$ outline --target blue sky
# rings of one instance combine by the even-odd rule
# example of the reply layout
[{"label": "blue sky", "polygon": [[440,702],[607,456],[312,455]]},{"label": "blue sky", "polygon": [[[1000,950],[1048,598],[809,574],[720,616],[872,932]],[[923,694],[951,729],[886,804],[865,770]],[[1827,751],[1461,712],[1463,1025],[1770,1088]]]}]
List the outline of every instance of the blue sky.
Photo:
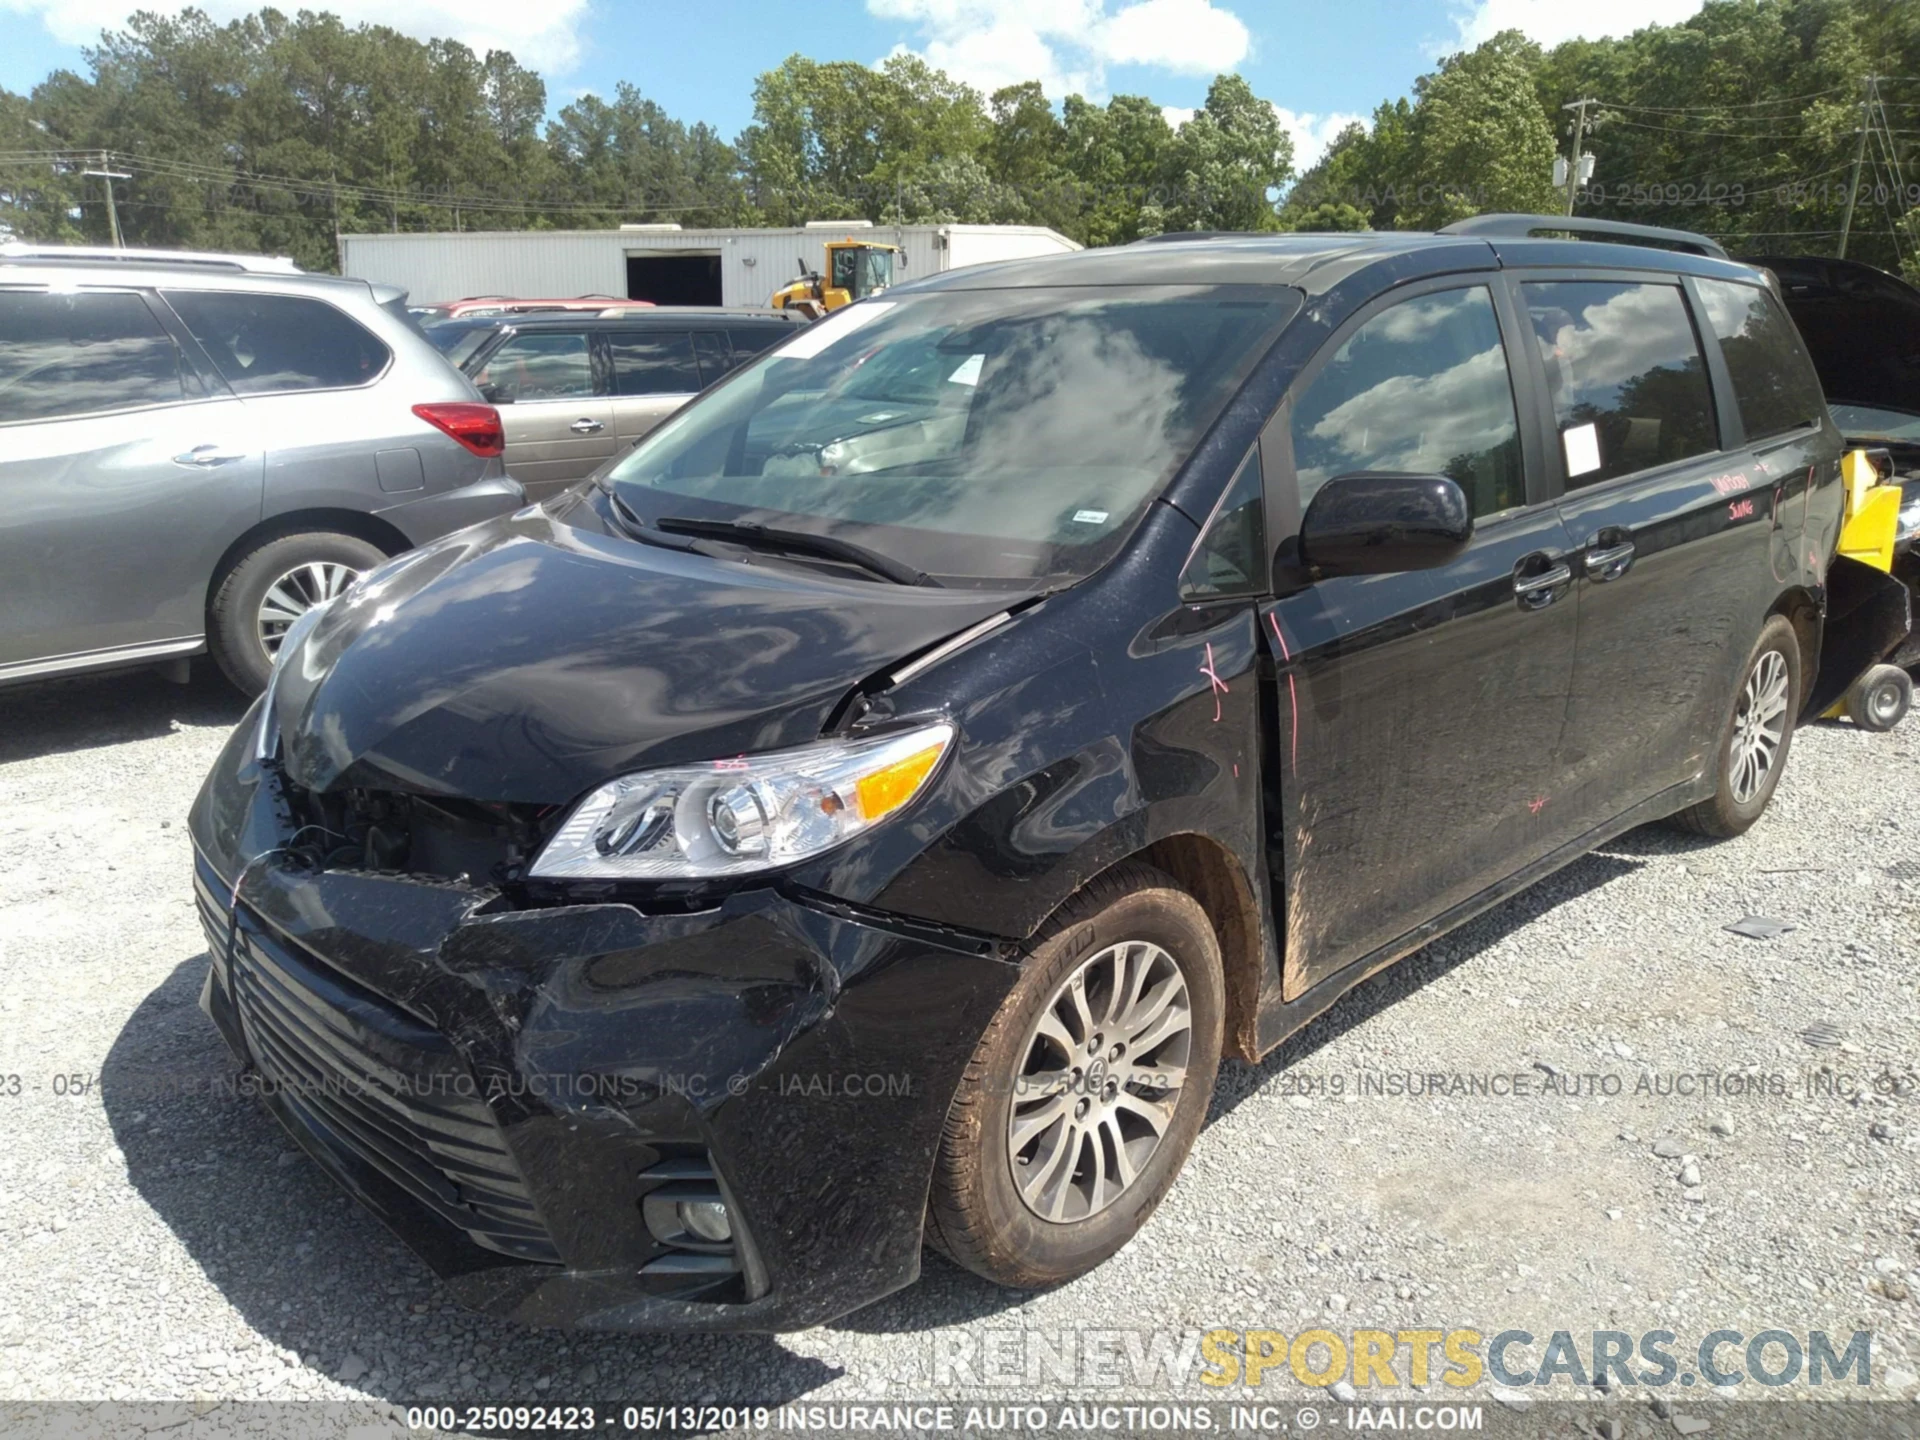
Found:
[{"label": "blue sky", "polygon": [[[750,120],[752,79],[791,53],[874,63],[897,50],[914,50],[983,90],[1017,79],[1040,78],[1051,95],[1143,93],[1177,113],[1200,103],[1212,74],[1237,69],[1282,112],[1304,163],[1351,116],[1364,115],[1382,98],[1403,94],[1439,55],[1513,25],[1550,44],[1574,34],[1597,36],[1685,18],[1700,0],[1617,0],[1604,7],[1575,7],[1558,0],[1073,0],[654,0],[641,4],[591,0],[417,0],[400,10],[383,0],[338,0],[327,6],[350,20],[377,19],[419,35],[449,35],[482,49],[501,45],[544,74],[554,110],[584,90],[608,94],[620,80],[630,81],[681,119],[709,121],[729,140]],[[85,71],[81,51],[103,27],[120,25],[139,0],[0,0],[0,86],[25,92],[58,67]],[[202,8],[223,19],[255,7],[230,0],[202,0]],[[179,8],[148,0],[145,9]]]}]

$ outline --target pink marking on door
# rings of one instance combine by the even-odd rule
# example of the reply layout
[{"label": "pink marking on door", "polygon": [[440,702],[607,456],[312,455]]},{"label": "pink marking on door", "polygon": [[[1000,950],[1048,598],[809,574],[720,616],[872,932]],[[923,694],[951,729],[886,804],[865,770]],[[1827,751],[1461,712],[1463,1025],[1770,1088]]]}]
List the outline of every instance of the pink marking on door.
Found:
[{"label": "pink marking on door", "polygon": [[[1290,740],[1289,773],[1297,773],[1298,713],[1297,695],[1294,676],[1290,672],[1287,677],[1292,725]],[[1291,658],[1290,651],[1275,612],[1268,612],[1268,617],[1285,661],[1290,664]]]},{"label": "pink marking on door", "polygon": [[1547,802],[1547,797],[1542,796],[1534,799],[1528,802],[1528,807],[1531,814],[1537,815]]},{"label": "pink marking on door", "polygon": [[1214,719],[1216,723],[1223,717],[1219,695],[1230,693],[1228,685],[1217,674],[1211,645],[1208,641],[1205,646],[1206,654],[1205,662],[1199,669],[1210,681],[1210,691],[1215,701],[1215,714]]}]

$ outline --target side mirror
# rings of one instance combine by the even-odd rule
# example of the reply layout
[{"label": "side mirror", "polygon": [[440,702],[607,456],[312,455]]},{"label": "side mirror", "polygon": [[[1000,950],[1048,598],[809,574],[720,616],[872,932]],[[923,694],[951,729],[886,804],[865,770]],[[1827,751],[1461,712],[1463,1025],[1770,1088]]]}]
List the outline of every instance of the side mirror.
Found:
[{"label": "side mirror", "polygon": [[1301,525],[1299,548],[1302,562],[1328,575],[1386,574],[1434,568],[1455,559],[1472,539],[1473,523],[1468,499],[1457,481],[1443,475],[1364,472],[1337,477],[1325,483],[1310,501]]}]

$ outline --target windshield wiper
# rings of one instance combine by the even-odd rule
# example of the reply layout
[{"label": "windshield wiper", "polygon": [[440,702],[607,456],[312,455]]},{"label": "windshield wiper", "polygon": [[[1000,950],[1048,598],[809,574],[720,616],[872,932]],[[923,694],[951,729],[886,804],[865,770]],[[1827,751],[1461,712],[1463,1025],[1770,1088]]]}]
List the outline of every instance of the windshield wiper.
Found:
[{"label": "windshield wiper", "polygon": [[661,517],[651,527],[667,533],[716,539],[766,551],[805,555],[848,563],[898,585],[938,588],[941,583],[933,577],[898,560],[855,543],[835,537],[769,526],[749,521],[704,519],[685,517]]}]

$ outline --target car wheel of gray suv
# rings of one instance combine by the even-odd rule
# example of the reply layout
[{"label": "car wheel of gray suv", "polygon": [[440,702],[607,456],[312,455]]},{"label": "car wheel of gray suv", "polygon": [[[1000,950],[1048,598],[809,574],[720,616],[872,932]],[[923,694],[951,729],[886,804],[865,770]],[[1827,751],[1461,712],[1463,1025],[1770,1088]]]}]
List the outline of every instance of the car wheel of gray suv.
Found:
[{"label": "car wheel of gray suv", "polygon": [[235,686],[251,696],[264,690],[280,640],[294,620],[314,605],[334,598],[362,574],[388,558],[381,549],[358,537],[332,532],[312,532],[284,536],[266,542],[237,559],[218,582],[209,606],[209,646],[221,669]]},{"label": "car wheel of gray suv", "polygon": [[1130,862],[1102,875],[1071,898],[1034,938],[1017,982],[977,1045],[948,1114],[930,1196],[928,1238],[951,1259],[1002,1285],[1035,1289],[1068,1281],[1105,1261],[1141,1228],[1170,1188],[1208,1112],[1222,1044],[1224,992],[1219,946],[1205,911],[1163,872]]},{"label": "car wheel of gray suv", "polygon": [[1800,649],[1794,629],[1783,616],[1769,618],[1744,669],[1719,746],[1716,763],[1717,788],[1715,794],[1672,817],[1679,827],[1712,837],[1729,838],[1741,834],[1757,820],[1769,802],[1786,765],[1802,690]]}]

